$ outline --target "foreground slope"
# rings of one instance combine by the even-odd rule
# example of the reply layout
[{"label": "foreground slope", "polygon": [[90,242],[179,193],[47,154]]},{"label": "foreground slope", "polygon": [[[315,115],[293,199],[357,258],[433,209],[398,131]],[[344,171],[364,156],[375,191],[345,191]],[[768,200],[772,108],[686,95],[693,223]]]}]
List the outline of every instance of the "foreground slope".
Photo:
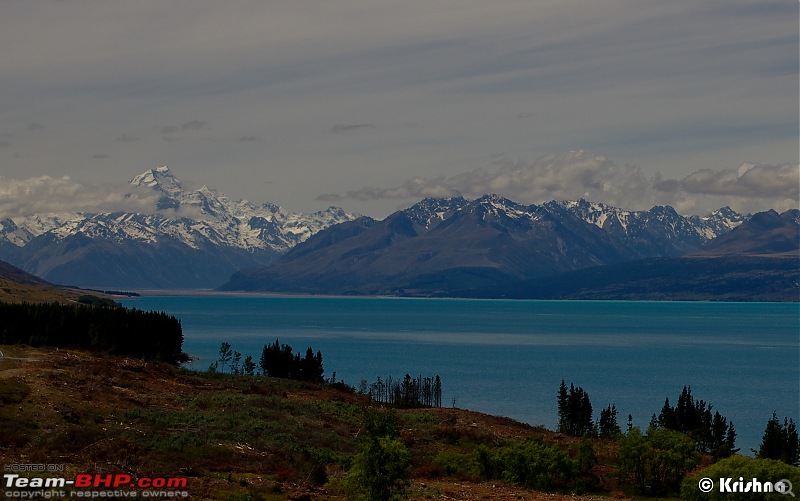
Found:
[{"label": "foreground slope", "polygon": [[[346,499],[326,483],[341,476],[353,453],[362,425],[361,416],[365,398],[340,388],[268,378],[202,374],[127,358],[99,357],[80,352],[35,350],[30,348],[0,346],[5,357],[0,359],[0,461],[4,464],[56,464],[65,466],[62,476],[73,479],[78,474],[126,474],[135,478],[150,477],[187,478],[186,491],[192,499],[323,500]],[[535,437],[566,447],[577,447],[577,441],[507,419],[456,409],[398,410],[403,429],[400,439],[414,454],[410,499],[492,500],[497,499],[563,500],[607,499],[598,495],[584,497],[537,492],[500,481],[481,482],[473,478],[446,475],[433,459],[437,457],[461,457],[478,444],[493,444]]]}]

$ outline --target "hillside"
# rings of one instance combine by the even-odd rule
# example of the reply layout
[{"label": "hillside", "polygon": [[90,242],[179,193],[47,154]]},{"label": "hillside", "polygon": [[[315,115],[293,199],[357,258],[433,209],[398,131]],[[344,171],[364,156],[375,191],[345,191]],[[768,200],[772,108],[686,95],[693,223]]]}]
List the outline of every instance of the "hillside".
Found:
[{"label": "hillside", "polygon": [[730,232],[715,239],[700,249],[686,255],[690,257],[748,256],[777,257],[800,257],[800,210],[792,209],[780,214],[773,210],[763,212],[753,215],[751,219],[734,229]]},{"label": "hillside", "polygon": [[0,302],[10,302],[14,303],[25,302],[35,303],[42,302],[55,302],[64,303],[76,301],[85,291],[58,287],[40,278],[26,272],[3,261],[0,261]]},{"label": "hillside", "polygon": [[[361,416],[365,398],[340,387],[252,377],[202,374],[127,358],[100,357],[66,350],[50,351],[0,345],[0,420],[0,461],[4,464],[63,464],[63,477],[74,478],[78,473],[125,474],[135,478],[149,477],[188,478],[187,491],[192,499],[331,500],[345,498],[325,481],[339,477],[352,454],[362,426]],[[492,445],[536,436],[565,449],[577,448],[578,441],[513,421],[458,409],[398,410],[402,428],[400,440],[413,451],[411,499],[546,499],[550,500],[605,499],[597,495],[587,497],[539,493],[500,481],[482,482],[453,460],[469,456],[478,444]],[[605,453],[597,449],[602,463]]]},{"label": "hillside", "polygon": [[453,295],[463,297],[530,299],[661,301],[765,301],[800,302],[800,261],[791,257],[728,256],[712,258],[698,256],[690,258],[655,258],[627,263],[597,267],[517,282],[506,286],[473,290],[455,291]]}]

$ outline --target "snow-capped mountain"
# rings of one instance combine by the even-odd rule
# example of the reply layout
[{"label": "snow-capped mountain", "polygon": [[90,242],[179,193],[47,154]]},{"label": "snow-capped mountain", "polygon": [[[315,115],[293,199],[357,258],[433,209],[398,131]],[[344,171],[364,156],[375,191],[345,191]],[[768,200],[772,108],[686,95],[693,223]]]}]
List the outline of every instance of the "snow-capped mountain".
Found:
[{"label": "snow-capped mountain", "polygon": [[92,214],[80,212],[17,217],[0,221],[0,257],[30,272],[54,282],[85,286],[124,287],[213,287],[241,268],[265,265],[277,256],[330,225],[351,220],[358,217],[335,207],[310,214],[292,213],[270,203],[256,205],[244,200],[233,201],[223,194],[204,186],[197,190],[187,190],[166,166],[144,172],[132,179],[130,198],[152,200],[155,209],[146,214],[122,212]]},{"label": "snow-capped mountain", "polygon": [[550,202],[544,206],[556,211],[560,208],[581,219],[602,229],[620,239],[628,241],[641,249],[647,257],[660,256],[674,256],[695,250],[710,240],[726,233],[748,219],[750,215],[742,215],[727,207],[722,208],[704,217],[679,215],[671,206],[657,206],[645,211],[629,211],[581,199],[576,201]]},{"label": "snow-capped mountain", "polygon": [[628,211],[583,200],[526,205],[493,194],[471,201],[461,198],[426,199],[381,221],[365,218],[328,228],[298,245],[267,267],[239,272],[221,287],[227,290],[248,290],[325,293],[408,294],[436,294],[448,291],[490,286],[584,268],[648,258],[679,256],[699,248],[712,238],[729,230],[745,217],[724,209],[704,218],[688,218],[677,214],[672,207],[655,207],[646,211]]}]

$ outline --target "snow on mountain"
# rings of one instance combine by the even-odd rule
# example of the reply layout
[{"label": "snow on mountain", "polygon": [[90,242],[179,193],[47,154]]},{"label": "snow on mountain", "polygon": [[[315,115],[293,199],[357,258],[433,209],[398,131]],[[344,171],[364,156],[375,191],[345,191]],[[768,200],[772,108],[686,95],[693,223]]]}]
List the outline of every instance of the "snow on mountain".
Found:
[{"label": "snow on mountain", "polygon": [[[244,249],[264,249],[282,253],[317,232],[333,224],[354,219],[358,217],[335,207],[310,214],[292,213],[268,203],[257,206],[245,200],[233,201],[222,193],[204,186],[197,190],[186,190],[166,165],[135,176],[129,183],[138,190],[151,190],[160,194],[153,214],[113,213],[73,213],[23,216],[0,221],[0,238],[21,248],[35,237],[48,233],[60,239],[79,233],[91,238],[121,242],[127,240],[154,244],[166,236],[196,249],[206,245],[226,246]],[[128,196],[137,197],[142,193],[135,190]]]},{"label": "snow on mountain", "polygon": [[242,268],[262,266],[314,234],[334,224],[352,220],[359,217],[335,207],[309,214],[289,212],[271,203],[256,205],[244,200],[233,201],[222,193],[204,186],[196,190],[187,190],[166,166],[144,172],[130,180],[131,188],[127,196],[153,208],[145,213],[126,212],[37,214],[0,220],[0,258],[55,283],[67,283],[80,286],[122,288],[207,288],[217,285]]},{"label": "snow on mountain", "polygon": [[704,217],[696,216],[681,216],[670,206],[657,206],[645,211],[629,211],[581,199],[576,201],[551,202],[545,205],[558,205],[577,217],[608,231],[622,233],[628,236],[634,236],[646,227],[660,226],[661,231],[684,238],[692,238],[701,241],[709,240],[726,233],[748,219],[749,216],[740,214],[727,207],[722,208]]}]

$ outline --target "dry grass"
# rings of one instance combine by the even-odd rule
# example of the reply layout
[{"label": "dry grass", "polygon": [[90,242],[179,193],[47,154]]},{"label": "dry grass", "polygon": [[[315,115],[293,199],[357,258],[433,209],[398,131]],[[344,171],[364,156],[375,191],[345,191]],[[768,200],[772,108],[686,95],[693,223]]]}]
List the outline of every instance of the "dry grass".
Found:
[{"label": "dry grass", "polygon": [[[345,498],[325,482],[341,475],[348,468],[359,431],[364,397],[335,388],[283,380],[196,373],[134,359],[95,356],[82,352],[0,346],[6,357],[0,361],[0,463],[28,463],[64,464],[69,473],[125,473],[137,477],[188,477],[192,499],[272,500],[287,499],[333,500]],[[507,419],[456,409],[401,410],[402,442],[412,449],[415,457],[411,499],[582,499],[570,496],[538,493],[500,482],[480,482],[470,464],[475,446],[496,444],[535,436],[566,447],[574,446],[566,437]]]}]

